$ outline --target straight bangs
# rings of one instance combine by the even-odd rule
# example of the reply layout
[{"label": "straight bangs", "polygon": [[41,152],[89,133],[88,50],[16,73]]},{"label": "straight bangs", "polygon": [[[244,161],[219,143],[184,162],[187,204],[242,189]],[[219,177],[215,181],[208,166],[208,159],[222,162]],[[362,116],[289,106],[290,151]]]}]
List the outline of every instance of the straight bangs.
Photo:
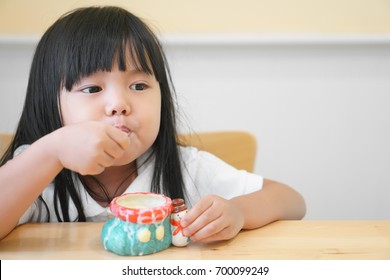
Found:
[{"label": "straight bangs", "polygon": [[82,9],[68,15],[62,19],[63,23],[62,37],[67,39],[62,40],[62,53],[59,59],[64,60],[57,65],[62,65],[59,75],[61,80],[61,87],[65,87],[68,91],[82,78],[99,71],[111,71],[114,65],[118,65],[120,71],[124,71],[131,67],[151,75],[155,75],[157,80],[159,75],[155,74],[154,69],[159,69],[161,62],[161,58],[156,54],[155,45],[159,45],[153,33],[137,18],[131,14],[115,7],[106,8],[104,9]]}]

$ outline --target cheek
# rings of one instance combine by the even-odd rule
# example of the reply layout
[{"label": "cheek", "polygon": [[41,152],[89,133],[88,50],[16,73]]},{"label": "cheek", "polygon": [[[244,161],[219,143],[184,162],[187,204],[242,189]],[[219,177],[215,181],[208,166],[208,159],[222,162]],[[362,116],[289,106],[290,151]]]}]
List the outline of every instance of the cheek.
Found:
[{"label": "cheek", "polygon": [[159,131],[161,119],[161,103],[160,98],[156,98],[148,107],[148,114],[147,126],[146,126],[150,136],[156,138]]},{"label": "cheek", "polygon": [[93,120],[97,120],[97,116],[95,116],[99,110],[95,109],[87,104],[82,100],[76,100],[76,98],[68,97],[65,94],[65,97],[61,98],[61,106],[60,104],[61,111],[61,115],[63,120],[63,124],[66,125],[72,124],[80,122]]},{"label": "cheek", "polygon": [[60,112],[62,119],[63,125],[67,125],[71,123],[71,115],[72,115],[68,101],[66,97],[64,97],[64,94],[61,94],[60,102],[59,109],[60,107]]},{"label": "cheek", "polygon": [[152,146],[156,139],[158,135],[160,128],[160,109],[159,109],[149,113],[148,118],[144,120],[145,122],[143,133],[145,144],[149,145],[147,146]]},{"label": "cheek", "polygon": [[156,108],[153,119],[154,119],[153,124],[152,130],[153,129],[155,131],[156,135],[156,137],[158,133],[160,128],[161,118],[161,107],[157,107],[159,108]]},{"label": "cheek", "polygon": [[67,125],[83,121],[87,119],[87,115],[85,110],[76,109],[80,106],[71,106],[68,102],[66,103],[62,103],[61,106],[61,113],[64,125]]}]

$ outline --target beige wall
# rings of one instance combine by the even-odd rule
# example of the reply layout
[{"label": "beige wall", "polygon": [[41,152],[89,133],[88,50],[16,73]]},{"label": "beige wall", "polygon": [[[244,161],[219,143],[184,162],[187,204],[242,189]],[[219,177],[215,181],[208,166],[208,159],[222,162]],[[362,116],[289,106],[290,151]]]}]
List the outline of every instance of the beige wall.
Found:
[{"label": "beige wall", "polygon": [[21,35],[30,34],[42,34],[50,24],[62,14],[74,8],[89,5],[119,5],[126,8],[147,20],[149,24],[161,33],[235,33],[241,32],[274,33],[358,33],[390,34],[390,0],[241,0],[237,1],[219,0],[88,0],[0,0],[0,34],[17,34]]}]

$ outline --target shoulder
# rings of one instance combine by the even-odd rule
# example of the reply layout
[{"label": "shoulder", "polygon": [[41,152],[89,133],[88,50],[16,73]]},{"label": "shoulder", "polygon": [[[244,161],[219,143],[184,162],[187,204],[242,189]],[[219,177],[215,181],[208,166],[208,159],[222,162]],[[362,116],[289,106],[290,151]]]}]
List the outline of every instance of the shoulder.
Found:
[{"label": "shoulder", "polygon": [[263,184],[263,180],[262,176],[248,172],[244,170],[239,170],[225,162],[223,160],[208,152],[198,150],[197,148],[191,147],[180,147],[180,152],[182,159],[184,180],[187,188],[195,188],[201,197],[208,194],[216,194],[222,196],[220,197],[228,198],[252,192],[261,188]]}]

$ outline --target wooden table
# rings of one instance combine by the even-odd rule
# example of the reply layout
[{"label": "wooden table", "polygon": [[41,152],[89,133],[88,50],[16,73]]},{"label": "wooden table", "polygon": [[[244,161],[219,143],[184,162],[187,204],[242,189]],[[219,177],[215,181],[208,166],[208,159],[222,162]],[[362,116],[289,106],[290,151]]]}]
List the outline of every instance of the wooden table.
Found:
[{"label": "wooden table", "polygon": [[196,260],[250,259],[279,260],[315,260],[320,259],[337,260],[342,259],[357,260],[390,259],[390,221],[279,221],[255,230],[242,231],[234,240],[213,243],[209,244],[193,243],[183,248],[171,247],[163,251],[147,256],[118,256],[104,249],[100,240],[102,223],[57,223],[27,224],[18,227],[0,242],[0,259],[73,259],[78,260],[87,259],[91,260],[106,259],[150,259],[169,260],[173,259]]}]

